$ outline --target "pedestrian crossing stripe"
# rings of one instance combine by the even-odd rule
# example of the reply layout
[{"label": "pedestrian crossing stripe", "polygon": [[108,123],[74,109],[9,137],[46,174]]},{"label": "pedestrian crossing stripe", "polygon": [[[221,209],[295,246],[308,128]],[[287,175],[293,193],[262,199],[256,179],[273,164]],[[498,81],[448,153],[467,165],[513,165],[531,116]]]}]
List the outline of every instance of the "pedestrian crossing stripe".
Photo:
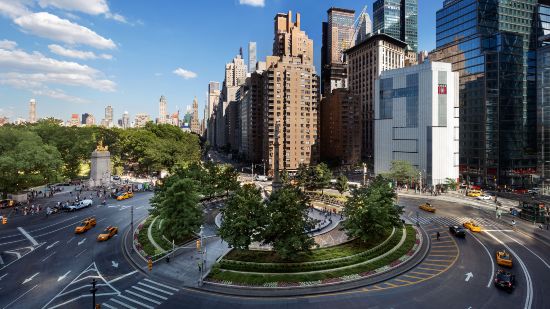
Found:
[{"label": "pedestrian crossing stripe", "polygon": [[[419,223],[424,225],[435,224],[446,226],[462,226],[466,222],[472,221],[478,225],[481,226],[497,227],[501,227],[501,224],[498,223],[486,218],[478,217],[457,217],[435,216],[420,216],[411,218],[412,221],[418,221]],[[431,229],[428,231],[433,231],[437,229]]]},{"label": "pedestrian crossing stripe", "polygon": [[180,290],[179,289],[162,283],[156,282],[147,278],[139,282],[138,282],[123,292],[118,295],[113,297],[101,305],[107,308],[112,309],[121,307],[130,309],[135,308],[145,308],[152,309],[160,305],[176,292]]}]

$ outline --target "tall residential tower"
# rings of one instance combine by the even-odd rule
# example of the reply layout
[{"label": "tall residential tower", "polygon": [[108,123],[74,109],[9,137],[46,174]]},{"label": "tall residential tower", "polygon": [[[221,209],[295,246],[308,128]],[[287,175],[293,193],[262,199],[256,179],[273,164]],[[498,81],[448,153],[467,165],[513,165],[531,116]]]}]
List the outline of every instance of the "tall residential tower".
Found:
[{"label": "tall residential tower", "polygon": [[251,73],[255,71],[256,70],[257,56],[257,47],[256,42],[249,42],[248,45],[248,72]]},{"label": "tall residential tower", "polygon": [[31,99],[29,103],[29,123],[34,123],[37,121],[36,110],[36,101],[35,99]]}]

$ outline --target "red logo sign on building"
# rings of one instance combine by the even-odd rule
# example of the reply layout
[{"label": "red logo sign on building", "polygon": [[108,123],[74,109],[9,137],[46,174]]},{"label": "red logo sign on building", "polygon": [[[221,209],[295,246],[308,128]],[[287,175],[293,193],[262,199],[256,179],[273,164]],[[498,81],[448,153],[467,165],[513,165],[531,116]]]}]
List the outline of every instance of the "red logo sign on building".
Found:
[{"label": "red logo sign on building", "polygon": [[445,84],[439,84],[438,87],[438,94],[442,95],[443,94],[447,94],[447,85]]}]

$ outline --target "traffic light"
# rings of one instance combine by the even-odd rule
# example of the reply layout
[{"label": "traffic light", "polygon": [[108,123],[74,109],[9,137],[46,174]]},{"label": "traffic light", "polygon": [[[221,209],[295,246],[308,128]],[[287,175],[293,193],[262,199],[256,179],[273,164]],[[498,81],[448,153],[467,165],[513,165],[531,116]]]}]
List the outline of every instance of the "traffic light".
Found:
[{"label": "traffic light", "polygon": [[148,263],[148,267],[149,271],[152,271],[152,267],[153,265],[152,260],[153,259],[149,258]]},{"label": "traffic light", "polygon": [[197,251],[200,251],[201,249],[201,245],[200,240],[196,240],[196,245]]},{"label": "traffic light", "polygon": [[101,305],[100,304],[96,304],[95,309],[101,309]]},{"label": "traffic light", "polygon": [[7,217],[2,217],[2,224],[7,224]]}]

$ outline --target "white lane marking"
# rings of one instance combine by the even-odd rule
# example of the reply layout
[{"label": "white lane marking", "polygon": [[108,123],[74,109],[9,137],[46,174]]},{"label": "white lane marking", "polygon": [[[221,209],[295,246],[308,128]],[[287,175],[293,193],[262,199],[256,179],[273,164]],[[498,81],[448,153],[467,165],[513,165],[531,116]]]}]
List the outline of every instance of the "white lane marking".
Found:
[{"label": "white lane marking", "polygon": [[138,210],[144,207],[142,206],[138,206],[140,207],[135,208],[135,210]]},{"label": "white lane marking", "polygon": [[66,219],[56,223],[40,228],[32,230],[29,232],[34,232],[46,229],[47,228],[60,224],[73,219],[77,217],[75,216],[71,216],[73,217],[70,217]]},{"label": "white lane marking", "polygon": [[[33,252],[40,247],[46,243],[42,243],[35,247],[25,247],[27,248],[31,248],[30,251],[27,252],[21,256],[22,258],[29,254]],[[21,259],[17,259],[5,265],[1,268],[0,269],[1,270],[20,260]]]},{"label": "white lane marking", "polygon": [[499,229],[495,229],[497,230],[482,230],[485,232],[511,232],[515,230],[507,230],[501,229],[503,230]]},{"label": "white lane marking", "polygon": [[145,293],[156,297],[165,300],[169,299],[166,297],[152,292],[141,288],[136,286],[132,287],[132,288]]},{"label": "white lane marking", "polygon": [[6,253],[16,255],[17,259],[20,259],[21,257],[21,253],[14,251],[4,251],[4,253]]},{"label": "white lane marking", "polygon": [[487,285],[487,288],[490,288],[494,278],[495,272],[495,263],[493,257],[488,249],[472,232],[468,231],[468,232],[472,238],[476,239],[477,242],[482,246],[489,257],[491,262],[491,273],[489,281]]},{"label": "white lane marking", "polygon": [[82,240],[78,242],[78,246],[79,246],[85,242],[87,238],[86,238],[82,239]]},{"label": "white lane marking", "polygon": [[112,261],[112,266],[116,268],[118,268],[118,264],[119,265],[117,262],[113,261]]},{"label": "white lane marking", "polygon": [[39,284],[35,285],[27,291],[8,304],[4,307],[2,308],[4,309],[8,308],[11,305],[17,301],[25,295],[34,289],[38,286],[38,285]]},{"label": "white lane marking", "polygon": [[117,300],[113,298],[111,298],[110,301],[114,302],[120,305],[129,309],[138,309],[127,304]]},{"label": "white lane marking", "polygon": [[517,240],[506,234],[505,234],[506,236],[514,241],[526,249],[534,255],[544,263],[546,267],[550,269],[550,265],[545,261],[540,256],[535,253],[530,249],[521,243]]},{"label": "white lane marking", "polygon": [[5,274],[1,276],[0,275],[0,280],[4,278],[4,277],[8,275],[8,273]]},{"label": "white lane marking", "polygon": [[102,307],[103,306],[110,309],[117,309],[116,307],[112,306],[107,303],[102,303]]},{"label": "white lane marking", "polygon": [[133,295],[146,300],[148,301],[156,304],[159,305],[162,303],[158,301],[150,298],[148,297],[143,296],[137,293],[133,292],[129,290],[126,290],[126,292]]},{"label": "white lane marking", "polygon": [[[92,297],[92,295],[90,294],[84,294],[68,300],[60,304],[55,305],[50,307],[48,307],[48,309],[53,309],[65,306],[66,305],[79,299],[84,298]],[[115,295],[117,293],[96,293],[96,297],[103,296]],[[44,305],[43,309],[47,308],[45,306]]]},{"label": "white lane marking", "polygon": [[72,271],[70,270],[68,271],[63,275],[59,277],[57,281],[59,282],[60,281],[65,279],[67,275]]},{"label": "white lane marking", "polygon": [[31,281],[35,277],[40,273],[38,272],[36,273],[30,277],[24,280],[22,284],[26,284],[26,283]]},{"label": "white lane marking", "polygon": [[137,273],[137,270],[135,270],[131,272],[124,275],[118,277],[108,282],[108,283],[112,283],[122,279],[126,277],[134,274]]},{"label": "white lane marking", "polygon": [[21,227],[17,227],[17,228],[31,243],[35,246],[39,245],[38,244],[38,242],[29,234]]},{"label": "white lane marking", "polygon": [[174,288],[170,286],[166,285],[150,280],[146,278],[145,281],[147,281],[154,284],[170,289],[177,292],[179,290],[176,288]]},{"label": "white lane marking", "polygon": [[55,241],[54,243],[46,247],[46,251],[47,250],[51,248],[57,244],[58,242],[59,244],[59,241]]},{"label": "white lane marking", "polygon": [[79,253],[75,256],[75,258],[79,256],[87,250],[88,249],[85,249]]},{"label": "white lane marking", "polygon": [[0,256],[0,265],[4,265],[5,263],[3,260],[1,254]]},{"label": "white lane marking", "polygon": [[55,251],[49,255],[45,258],[40,261],[43,262],[45,261],[50,257],[56,253],[56,251]]},{"label": "white lane marking", "polygon": [[508,251],[514,255],[518,261],[525,275],[527,283],[527,293],[525,302],[524,309],[530,309],[532,305],[533,291],[532,282],[530,274],[526,266],[523,261],[510,247],[490,233],[485,233],[505,247]]},{"label": "white lane marking", "polygon": [[67,244],[71,242],[71,241],[75,239],[75,236],[72,237],[72,238],[67,241]]},{"label": "white lane marking", "polygon": [[154,309],[154,307],[148,305],[134,299],[121,295],[118,296],[118,297],[134,303],[149,309]]},{"label": "white lane marking", "polygon": [[0,243],[0,246],[14,243],[25,241],[26,239],[23,238],[23,239],[13,241],[2,243]]},{"label": "white lane marking", "polygon": [[472,276],[474,276],[472,272],[467,273],[465,274],[466,276],[465,281],[468,282],[469,282],[470,279],[474,277]]},{"label": "white lane marking", "polygon": [[163,290],[159,288],[145,284],[141,282],[138,283],[138,284],[149,288],[169,295],[173,295],[173,293],[166,291]]}]

